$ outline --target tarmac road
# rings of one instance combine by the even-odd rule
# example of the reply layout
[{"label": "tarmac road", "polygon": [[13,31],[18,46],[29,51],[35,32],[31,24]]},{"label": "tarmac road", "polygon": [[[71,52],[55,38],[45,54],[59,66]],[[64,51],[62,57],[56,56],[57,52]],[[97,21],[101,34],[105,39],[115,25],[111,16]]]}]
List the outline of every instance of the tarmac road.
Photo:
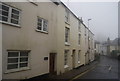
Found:
[{"label": "tarmac road", "polygon": [[90,70],[86,73],[83,75],[82,76],[78,75],[79,76],[81,77],[76,78],[79,79],[118,79],[120,77],[118,73],[119,72],[118,67],[119,69],[118,65],[120,65],[120,63],[117,59],[104,56],[101,56],[99,62],[97,66],[96,64],[96,67],[94,69]]}]

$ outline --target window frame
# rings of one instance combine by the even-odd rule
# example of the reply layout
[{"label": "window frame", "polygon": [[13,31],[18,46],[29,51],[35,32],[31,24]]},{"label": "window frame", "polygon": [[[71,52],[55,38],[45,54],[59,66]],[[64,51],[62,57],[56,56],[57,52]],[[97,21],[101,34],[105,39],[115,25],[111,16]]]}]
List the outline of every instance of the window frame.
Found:
[{"label": "window frame", "polygon": [[[65,43],[66,45],[70,45],[70,28],[66,27],[65,28]],[[66,30],[67,30],[67,31],[66,32]]]},{"label": "window frame", "polygon": [[82,44],[81,43],[81,34],[78,34],[78,45]]},{"label": "window frame", "polygon": [[[7,50],[7,58],[6,71],[5,73],[15,72],[25,70],[29,70],[30,68],[30,51],[26,50]],[[17,56],[15,57],[8,57],[8,53],[11,52],[18,52],[18,57]],[[8,63],[8,59],[11,58],[18,58],[18,61],[19,62],[13,63]],[[8,65],[11,64],[11,65],[14,64],[18,64],[17,68],[13,69],[8,69]],[[20,52],[27,52],[28,55],[26,56],[20,56]],[[29,61],[20,62],[20,58],[27,58],[28,60]],[[20,67],[20,63],[27,63],[27,66],[25,67]]]},{"label": "window frame", "polygon": [[[21,10],[17,8],[11,6],[7,4],[0,2],[1,7],[3,5],[7,7],[9,7],[8,13],[8,17],[5,16],[7,18],[7,21],[4,21],[0,20],[0,24],[1,23],[7,24],[15,26],[20,27],[21,23],[21,19],[20,21],[21,17]],[[12,18],[12,14],[17,15],[18,17],[18,19],[12,19],[18,22],[18,24],[13,23],[11,22]],[[18,15],[13,13],[12,13],[12,9],[13,9],[19,12],[19,14]],[[1,17],[5,17],[3,16],[5,15],[0,14]],[[6,10],[0,9],[1,11],[5,11]]]},{"label": "window frame", "polygon": [[68,23],[70,22],[70,13],[68,9],[65,9],[65,22]]},{"label": "window frame", "polygon": [[[48,20],[45,19],[38,16],[37,17],[37,26],[36,30],[40,32],[47,33],[48,33],[48,24]],[[41,30],[38,28],[40,27],[38,23],[40,22],[38,21],[39,19],[42,20],[41,25]],[[45,24],[46,26],[46,32],[44,29],[44,20],[47,24]]]},{"label": "window frame", "polygon": [[70,67],[68,65],[69,56],[68,58],[69,54],[69,50],[64,50],[64,68]]},{"label": "window frame", "polygon": [[78,50],[78,63],[80,63],[81,51],[82,50]]},{"label": "window frame", "polygon": [[82,22],[78,21],[78,32],[81,32],[81,23]]}]

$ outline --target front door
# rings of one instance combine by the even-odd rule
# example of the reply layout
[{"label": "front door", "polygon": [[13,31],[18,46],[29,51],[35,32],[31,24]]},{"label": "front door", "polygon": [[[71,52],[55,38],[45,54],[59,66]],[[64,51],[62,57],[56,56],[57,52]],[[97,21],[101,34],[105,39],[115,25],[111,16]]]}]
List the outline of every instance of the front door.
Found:
[{"label": "front door", "polygon": [[73,50],[72,53],[72,67],[75,68],[75,50]]},{"label": "front door", "polygon": [[50,74],[55,74],[55,57],[56,53],[50,53],[49,58],[49,70]]},{"label": "front door", "polygon": [[88,64],[88,53],[85,53],[85,64]]}]

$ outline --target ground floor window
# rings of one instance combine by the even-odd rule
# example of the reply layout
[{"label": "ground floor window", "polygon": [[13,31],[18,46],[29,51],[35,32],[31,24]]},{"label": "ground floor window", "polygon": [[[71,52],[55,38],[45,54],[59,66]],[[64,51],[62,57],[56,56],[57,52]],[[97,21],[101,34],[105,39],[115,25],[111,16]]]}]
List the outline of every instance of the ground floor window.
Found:
[{"label": "ground floor window", "polygon": [[21,70],[23,68],[27,68],[29,63],[29,52],[31,51],[25,50],[24,51],[22,50],[20,51],[8,51],[7,64],[7,70]]},{"label": "ground floor window", "polygon": [[68,58],[69,50],[65,50],[64,53],[64,65],[68,65]]},{"label": "ground floor window", "polygon": [[81,50],[78,50],[78,63],[80,63],[80,60]]}]

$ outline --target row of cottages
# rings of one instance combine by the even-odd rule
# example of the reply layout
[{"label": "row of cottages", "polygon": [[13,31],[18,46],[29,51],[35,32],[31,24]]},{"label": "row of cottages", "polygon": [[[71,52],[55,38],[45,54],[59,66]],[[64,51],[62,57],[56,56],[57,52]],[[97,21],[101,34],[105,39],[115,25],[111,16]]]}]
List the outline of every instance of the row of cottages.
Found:
[{"label": "row of cottages", "polygon": [[2,73],[3,79],[24,79],[33,77],[49,73],[54,74],[60,74],[78,67],[82,65],[88,64],[90,62],[94,60],[94,35],[83,23],[74,13],[61,2],[54,2],[50,0],[46,0],[49,2],[29,2],[28,0],[25,2],[1,2],[0,5],[0,13],[0,19],[2,22],[2,59],[3,57],[2,64],[2,69],[3,67]]}]

